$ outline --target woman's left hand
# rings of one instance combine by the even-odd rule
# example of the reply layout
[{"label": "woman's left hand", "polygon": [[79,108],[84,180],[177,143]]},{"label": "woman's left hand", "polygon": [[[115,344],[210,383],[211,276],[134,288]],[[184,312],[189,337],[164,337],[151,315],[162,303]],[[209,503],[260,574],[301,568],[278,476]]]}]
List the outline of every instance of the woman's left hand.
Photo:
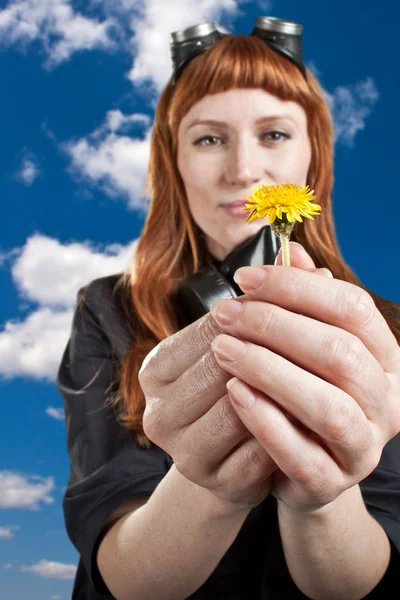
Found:
[{"label": "woman's left hand", "polygon": [[[291,266],[267,266],[239,269],[244,273],[252,269],[262,270],[267,276],[256,289],[251,290],[239,284],[246,294],[235,299],[218,301],[211,312],[223,332],[211,345],[220,366],[238,379],[229,394],[232,399],[238,383],[251,402],[246,409],[232,401],[237,414],[251,433],[259,441],[280,468],[273,474],[272,494],[287,507],[298,512],[313,512],[331,503],[347,489],[359,483],[378,466],[384,445],[400,431],[400,349],[395,337],[369,294],[356,285],[329,277],[322,269],[316,269],[312,259],[299,244],[290,243]],[[219,308],[231,303],[238,304],[242,310],[231,325],[218,320]],[[234,342],[240,339],[244,345],[235,349],[234,359],[226,359],[217,354],[215,342]]]}]

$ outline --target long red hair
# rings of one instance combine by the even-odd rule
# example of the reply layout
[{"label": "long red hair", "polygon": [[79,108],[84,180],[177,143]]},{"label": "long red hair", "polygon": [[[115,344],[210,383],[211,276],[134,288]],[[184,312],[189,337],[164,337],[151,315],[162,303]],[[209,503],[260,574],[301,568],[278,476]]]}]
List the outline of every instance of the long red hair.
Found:
[{"label": "long red hair", "polygon": [[307,181],[322,208],[321,215],[315,220],[306,219],[292,234],[291,239],[303,245],[318,267],[328,267],[336,278],[350,282],[363,288],[371,295],[378,309],[382,313],[398,342],[400,338],[399,305],[375,294],[361,283],[341,255],[334,230],[331,197],[333,182],[333,122],[321,87],[311,72],[307,69],[307,82],[293,63],[270,48],[256,36],[229,35],[217,41],[211,49],[191,61],[182,72],[175,90],[171,90],[171,79],[162,93],[156,110],[152,134],[147,186],[151,199],[148,215],[139,239],[132,269],[122,275],[117,285],[123,296],[127,322],[133,337],[132,345],[126,353],[120,369],[119,391],[110,399],[120,421],[129,433],[135,435],[139,445],[147,449],[151,445],[143,430],[142,421],[145,408],[145,398],[138,380],[138,373],[145,357],[159,342],[179,330],[171,299],[179,280],[196,272],[212,259],[189,209],[183,183],[177,167],[177,134],[181,119],[205,94],[215,94],[235,88],[260,88],[284,101],[294,101],[302,106],[307,116],[308,133],[312,146],[312,156]]}]

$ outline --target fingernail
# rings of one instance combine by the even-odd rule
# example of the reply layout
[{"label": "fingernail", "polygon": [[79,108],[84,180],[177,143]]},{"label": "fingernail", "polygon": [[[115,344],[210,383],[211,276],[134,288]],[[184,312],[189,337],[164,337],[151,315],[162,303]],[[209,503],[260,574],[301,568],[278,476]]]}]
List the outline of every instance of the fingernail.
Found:
[{"label": "fingernail", "polygon": [[246,385],[236,378],[231,379],[233,380],[228,381],[226,385],[230,394],[231,394],[234,400],[242,407],[246,409],[253,405],[256,399],[254,395]]},{"label": "fingernail", "polygon": [[229,360],[237,360],[243,355],[246,350],[246,345],[241,341],[233,337],[228,335],[223,334],[219,335],[212,341],[211,346],[212,351],[225,358]]},{"label": "fingernail", "polygon": [[278,260],[281,256],[282,250],[280,249],[275,259],[274,264],[275,265],[277,265]]},{"label": "fingernail", "polygon": [[328,277],[333,278],[333,274],[332,273],[329,269],[325,268],[322,268],[322,269]]},{"label": "fingernail", "polygon": [[211,314],[215,320],[221,324],[229,325],[235,322],[243,307],[243,303],[233,300],[222,300],[212,307]]},{"label": "fingernail", "polygon": [[291,245],[297,246],[299,252],[305,256],[309,256],[307,251],[306,250],[303,245],[297,242],[290,242],[290,246]]},{"label": "fingernail", "polygon": [[267,270],[260,267],[240,267],[235,273],[233,278],[240,287],[244,289],[249,289],[249,290],[258,288],[266,277],[267,275]]},{"label": "fingernail", "polygon": [[[302,256],[308,257],[308,254],[304,247],[299,243],[298,242],[290,241],[289,244],[289,250],[295,246],[298,248],[298,252],[299,252],[304,255]],[[282,252],[282,248],[280,248],[278,253],[274,262],[274,265],[277,265],[278,261],[278,258],[281,258]]]}]

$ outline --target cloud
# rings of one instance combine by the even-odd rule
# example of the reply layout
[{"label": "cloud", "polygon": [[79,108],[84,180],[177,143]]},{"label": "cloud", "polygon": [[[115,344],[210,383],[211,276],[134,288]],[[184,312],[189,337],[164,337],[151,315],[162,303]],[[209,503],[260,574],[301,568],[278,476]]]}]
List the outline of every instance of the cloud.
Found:
[{"label": "cloud", "polygon": [[306,61],[306,66],[312,73],[314,77],[318,79],[323,73],[317,68],[314,61],[312,60],[307,62]]},{"label": "cloud", "polygon": [[35,379],[46,379],[53,381],[55,371],[61,359],[62,352],[65,347],[72,319],[72,311],[53,312],[50,308],[43,308],[32,312],[25,320],[16,322],[10,321],[6,322],[4,329],[0,334],[0,358],[1,364],[0,371],[6,379],[16,376],[24,376],[28,375]]},{"label": "cloud", "polygon": [[79,289],[94,279],[124,271],[132,265],[137,241],[125,245],[111,244],[102,249],[100,245],[73,242],[63,244],[49,237],[35,234],[28,240],[23,248],[9,252],[15,262],[11,267],[11,275],[22,299],[40,305],[27,315],[25,319],[14,319],[6,322],[0,334],[0,372],[6,380],[18,376],[26,376],[40,380],[45,379],[53,383],[70,334],[73,313],[76,303],[76,295]]},{"label": "cloud", "polygon": [[325,96],[331,111],[333,117],[335,132],[335,142],[353,148],[356,134],[365,128],[367,118],[371,113],[374,106],[379,98],[379,93],[375,85],[373,78],[369,77],[365,80],[346,86],[340,86],[336,87],[332,95],[325,91]]},{"label": "cloud", "polygon": [[87,17],[74,11],[69,0],[12,0],[0,13],[0,38],[4,47],[16,45],[24,52],[28,45],[35,41],[39,41],[46,55],[45,69],[50,69],[69,59],[74,52],[99,48],[107,50],[116,49],[116,44],[111,35],[113,31],[119,29],[118,25],[111,17],[102,22]]},{"label": "cloud", "polygon": [[88,242],[74,242],[62,244],[58,240],[39,234],[34,234],[28,240],[20,252],[11,269],[13,279],[23,298],[38,303],[43,306],[56,307],[74,307],[77,289],[86,284],[94,278],[104,276],[124,270],[130,267],[136,245],[136,241],[124,246],[120,244],[111,244],[102,248],[101,244],[96,244]]},{"label": "cloud", "polygon": [[[257,0],[257,4],[264,10],[268,10],[268,12],[271,8],[271,4],[270,0]],[[247,0],[249,1],[251,0]]]},{"label": "cloud", "polygon": [[9,569],[13,568],[13,564],[11,563],[5,563],[3,566],[4,569]]},{"label": "cloud", "polygon": [[[149,159],[151,130],[150,125],[151,117],[142,113],[128,115],[124,115],[118,110],[112,110],[107,112],[104,122],[91,134],[78,140],[71,140],[60,144],[60,148],[68,155],[71,160],[69,171],[71,175],[84,180],[101,188],[104,193],[113,198],[122,196],[128,198],[128,208],[136,210],[142,214],[146,214],[149,204],[149,199],[146,195],[146,179]],[[148,127],[144,139],[134,138],[127,135],[117,135],[118,131],[125,131],[133,125]]]},{"label": "cloud", "polygon": [[40,174],[40,171],[35,158],[32,153],[27,153],[22,159],[20,167],[15,177],[26,186],[31,186]]},{"label": "cloud", "polygon": [[0,266],[2,266],[7,262],[9,262],[19,255],[19,249],[15,248],[2,253],[0,253]]},{"label": "cloud", "polygon": [[50,492],[54,489],[54,480],[51,476],[46,478],[39,476],[29,476],[30,481],[23,475],[4,470],[0,472],[0,488],[2,492],[0,496],[0,508],[21,508],[31,510],[38,510],[40,501],[46,504],[53,504],[55,499],[50,496]]},{"label": "cloud", "polygon": [[74,579],[77,568],[74,564],[62,564],[64,563],[53,562],[43,559],[37,564],[30,566],[23,565],[19,568],[23,572],[30,572],[42,577],[63,580],[67,580]]},{"label": "cloud", "polygon": [[62,408],[58,408],[48,407],[45,412],[49,416],[56,420],[63,421],[65,420],[65,416],[64,409]]},{"label": "cloud", "polygon": [[[171,32],[187,28],[195,23],[210,21],[215,23],[219,30],[225,32],[229,31],[219,22],[222,18],[229,23],[229,30],[233,30],[231,24],[233,19],[245,15],[239,8],[240,3],[233,0],[186,0],[183,4],[181,0],[170,0],[168,4],[169,10],[165,12],[165,0],[148,0],[138,8],[137,0],[119,0],[116,5],[127,15],[132,15],[128,22],[132,33],[131,46],[134,57],[134,62],[127,76],[138,89],[142,86],[142,90],[148,98],[153,90],[153,103],[157,100],[159,94],[166,84],[172,73],[172,66],[169,36]],[[149,82],[153,89],[149,89]]]},{"label": "cloud", "polygon": [[[9,525],[11,526],[0,527],[0,540],[10,540],[14,538],[14,531],[18,531],[21,527],[17,525]],[[4,568],[8,568],[5,565]]]}]

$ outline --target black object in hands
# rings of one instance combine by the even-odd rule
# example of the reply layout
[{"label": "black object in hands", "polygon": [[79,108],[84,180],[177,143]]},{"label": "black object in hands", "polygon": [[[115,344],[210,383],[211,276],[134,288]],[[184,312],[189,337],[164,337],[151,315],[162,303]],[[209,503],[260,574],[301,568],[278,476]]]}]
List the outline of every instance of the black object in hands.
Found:
[{"label": "black object in hands", "polygon": [[244,266],[259,266],[269,264],[273,264],[280,249],[280,240],[269,226],[265,226],[253,236],[238,246],[223,260],[219,266],[209,265],[180,282],[177,289],[175,299],[178,319],[182,328],[192,323],[210,311],[213,306],[218,300],[232,298],[245,294],[232,278],[237,269]]}]

